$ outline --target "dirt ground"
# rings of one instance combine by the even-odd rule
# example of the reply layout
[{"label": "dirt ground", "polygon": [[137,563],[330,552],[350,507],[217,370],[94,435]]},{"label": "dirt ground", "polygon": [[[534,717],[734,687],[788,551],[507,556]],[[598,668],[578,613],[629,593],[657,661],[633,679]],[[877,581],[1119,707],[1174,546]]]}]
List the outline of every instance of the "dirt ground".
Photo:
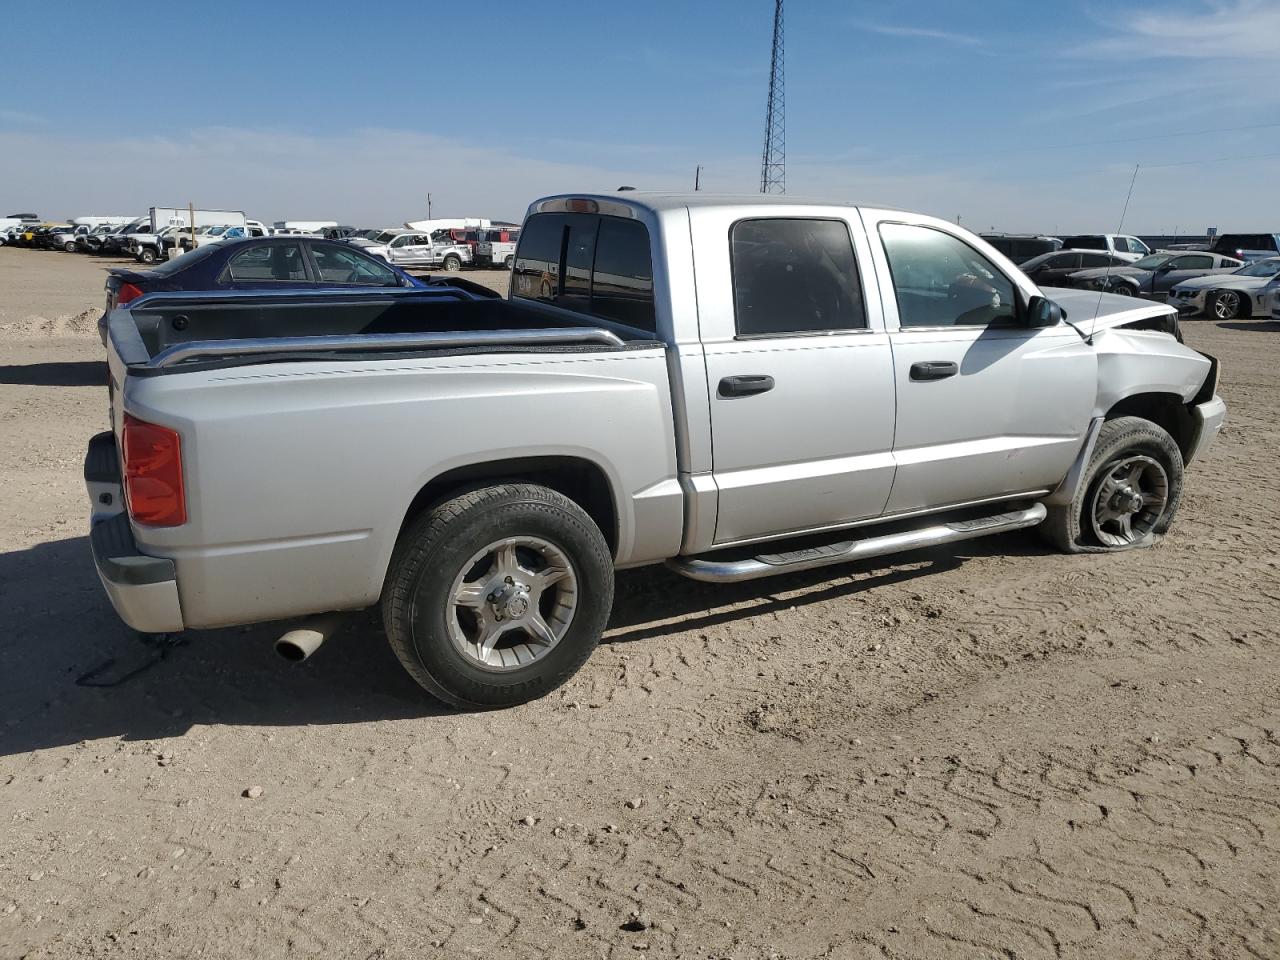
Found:
[{"label": "dirt ground", "polygon": [[0,957],[52,957],[683,958],[1280,958],[1280,670],[1276,452],[1280,434],[1280,324],[1189,322],[1188,342],[1221,358],[1230,425],[1211,455],[1191,469],[1180,521],[1158,548],[1124,555],[1067,557],[1046,551],[1030,533],[729,588],[686,582],[658,568],[622,574],[607,640],[576,679],[548,699],[506,712],[463,715],[434,706],[400,669],[371,614],[357,617],[310,661],[293,667],[275,657],[271,627],[202,633],[120,687],[82,687],[76,680],[110,659],[114,676],[145,663],[145,650],[114,616],[95,578],[87,543],[81,460],[86,440],[107,422],[101,346],[93,335],[106,263],[81,255],[0,249],[0,805]]}]

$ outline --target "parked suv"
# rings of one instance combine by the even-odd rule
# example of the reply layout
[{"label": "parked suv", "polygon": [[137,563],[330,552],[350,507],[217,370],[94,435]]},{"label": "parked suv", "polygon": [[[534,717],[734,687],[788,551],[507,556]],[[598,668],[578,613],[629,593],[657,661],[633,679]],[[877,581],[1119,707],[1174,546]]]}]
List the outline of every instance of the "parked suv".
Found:
[{"label": "parked suv", "polygon": [[1035,257],[1061,249],[1064,245],[1060,239],[1039,235],[996,233],[980,235],[984,240],[1015,263],[1021,265]]},{"label": "parked suv", "polygon": [[1268,258],[1280,254],[1280,234],[1223,234],[1215,238],[1210,251],[1246,261]]}]

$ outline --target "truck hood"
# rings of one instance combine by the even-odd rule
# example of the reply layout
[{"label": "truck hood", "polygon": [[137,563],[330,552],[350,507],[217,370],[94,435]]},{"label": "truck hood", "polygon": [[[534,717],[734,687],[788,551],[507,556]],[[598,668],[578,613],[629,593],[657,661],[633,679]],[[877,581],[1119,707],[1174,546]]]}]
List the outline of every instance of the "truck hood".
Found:
[{"label": "truck hood", "polygon": [[1258,290],[1272,282],[1273,278],[1240,276],[1217,274],[1180,281],[1173,289],[1200,290],[1209,288],[1248,291]]},{"label": "truck hood", "polygon": [[1041,290],[1044,295],[1061,306],[1072,323],[1088,332],[1119,327],[1156,317],[1165,317],[1174,313],[1173,307],[1133,297],[1086,290],[1046,287]]}]

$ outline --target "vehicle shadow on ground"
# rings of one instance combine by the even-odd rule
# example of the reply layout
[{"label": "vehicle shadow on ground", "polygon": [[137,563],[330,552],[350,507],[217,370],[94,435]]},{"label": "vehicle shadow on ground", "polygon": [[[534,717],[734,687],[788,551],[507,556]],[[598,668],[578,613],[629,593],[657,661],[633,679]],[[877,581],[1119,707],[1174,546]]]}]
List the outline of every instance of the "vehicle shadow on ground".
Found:
[{"label": "vehicle shadow on ground", "polygon": [[[0,555],[0,757],[109,737],[135,741],[181,736],[193,726],[218,724],[280,726],[358,723],[449,715],[454,711],[428,697],[406,674],[386,643],[376,609],[350,614],[340,631],[304,664],[285,664],[271,648],[288,623],[188,633],[161,659],[117,618],[99,584],[84,536],[43,543]],[[958,568],[970,558],[994,554],[1034,556],[1046,552],[1032,536],[1015,534],[736,584],[720,585],[690,581],[660,566],[619,573],[615,607],[604,642],[610,644],[654,639],[910,581]],[[84,686],[84,682],[107,683],[139,670],[117,686]]]},{"label": "vehicle shadow on ground", "polygon": [[102,387],[106,385],[108,374],[106,361],[68,361],[64,362],[49,362],[20,365],[0,365],[0,384],[71,387],[86,386]]},{"label": "vehicle shadow on ground", "polygon": [[757,580],[722,585],[689,580],[660,565],[619,573],[613,613],[603,642],[607,644],[644,640],[690,631],[703,630],[724,623],[834,599],[929,577],[959,568],[969,559],[988,556],[1039,556],[1050,552],[1032,533],[1022,532],[841,564]]},{"label": "vehicle shadow on ground", "polygon": [[[314,657],[302,664],[288,664],[275,654],[272,645],[288,624],[191,632],[161,660],[148,667],[154,652],[116,617],[97,579],[86,536],[48,542],[0,556],[0,757],[106,737],[140,740],[180,736],[199,723],[280,726],[356,723],[439,715],[452,712],[423,693],[401,668],[384,639],[375,612],[353,613],[340,630]],[[143,671],[116,687],[88,687],[76,682],[86,674],[99,671],[91,680],[108,681],[141,667]]]},{"label": "vehicle shadow on ground", "polygon": [[1217,328],[1255,332],[1280,332],[1280,322],[1269,320],[1257,320],[1252,322],[1224,321],[1216,324]]}]

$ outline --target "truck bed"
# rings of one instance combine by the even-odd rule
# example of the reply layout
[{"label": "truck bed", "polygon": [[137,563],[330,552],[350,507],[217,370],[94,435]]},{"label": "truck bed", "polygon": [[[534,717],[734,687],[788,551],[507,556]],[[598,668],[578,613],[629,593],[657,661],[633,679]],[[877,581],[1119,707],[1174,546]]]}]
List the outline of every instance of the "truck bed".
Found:
[{"label": "truck bed", "polygon": [[365,352],[446,349],[524,349],[591,344],[594,349],[623,347],[632,337],[626,329],[549,305],[476,296],[462,289],[448,287],[405,290],[334,292],[179,292],[151,294],[111,313],[107,326],[121,358],[128,366],[171,370],[184,368],[191,362],[232,364],[269,362],[273,358],[297,359],[300,353],[328,355],[356,350]]}]

